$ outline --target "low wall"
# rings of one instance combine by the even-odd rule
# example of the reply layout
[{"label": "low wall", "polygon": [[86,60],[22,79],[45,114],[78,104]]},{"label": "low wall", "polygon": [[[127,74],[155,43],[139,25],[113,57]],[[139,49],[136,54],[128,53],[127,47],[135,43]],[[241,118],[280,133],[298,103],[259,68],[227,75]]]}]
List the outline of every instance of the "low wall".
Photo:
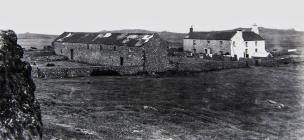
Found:
[{"label": "low wall", "polygon": [[245,61],[220,61],[208,60],[197,58],[171,58],[170,61],[170,63],[174,66],[172,70],[174,71],[178,71],[183,72],[183,71],[192,72],[196,72],[209,71],[227,69],[240,68],[244,68],[248,67],[248,63]]},{"label": "low wall", "polygon": [[32,76],[35,78],[64,78],[81,77],[85,77],[93,75],[135,75],[143,71],[143,67],[139,66],[120,67],[116,67],[96,66],[92,66],[90,67],[74,67],[70,68],[62,67],[34,67],[32,71]]},{"label": "low wall", "polygon": [[32,75],[32,77],[37,78],[60,78],[77,77],[81,77],[90,76],[93,70],[92,68],[65,68],[54,67],[50,68],[33,68]]},{"label": "low wall", "polygon": [[304,62],[304,58],[302,57],[287,57],[285,58],[269,58],[253,59],[249,59],[247,60],[250,66],[252,65],[253,67],[253,65],[257,66],[274,67],[286,64],[301,63],[303,63]]}]

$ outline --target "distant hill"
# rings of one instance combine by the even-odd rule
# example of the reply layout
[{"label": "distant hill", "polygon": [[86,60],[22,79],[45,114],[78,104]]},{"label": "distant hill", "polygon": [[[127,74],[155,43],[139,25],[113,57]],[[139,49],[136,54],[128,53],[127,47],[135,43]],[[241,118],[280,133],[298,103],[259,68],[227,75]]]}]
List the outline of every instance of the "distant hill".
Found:
[{"label": "distant hill", "polygon": [[[293,29],[272,29],[268,28],[260,27],[260,34],[266,41],[266,48],[271,51],[274,50],[280,50],[293,49],[304,50],[304,32],[302,31],[297,31]],[[170,46],[173,47],[178,48],[183,46],[183,39],[186,35],[186,33],[179,33],[164,31],[160,32],[152,31],[141,29],[123,29],[125,30],[120,30],[106,31],[104,30],[99,32],[109,32],[132,33],[159,33],[159,34],[161,38],[170,42]],[[29,33],[26,33],[22,34],[18,34],[19,42],[22,46],[27,47],[34,47],[41,48],[44,46],[51,45],[51,42],[58,36],[56,35],[37,34]],[[248,29],[246,28],[237,28],[240,29]]]},{"label": "distant hill", "polygon": [[118,33],[154,33],[156,32],[152,31],[141,29],[124,29],[120,30],[113,30],[111,31],[103,30],[99,32],[106,33],[104,32]]},{"label": "distant hill", "polygon": [[20,33],[22,34],[17,34],[19,40],[20,39],[54,39],[58,36],[56,35],[52,35],[42,34],[28,33]]},{"label": "distant hill", "polygon": [[152,31],[141,29],[123,29],[125,30],[121,30],[105,31],[106,30],[100,31],[104,33],[105,32],[109,32],[116,33],[114,32],[121,33],[158,33],[162,39],[163,39],[169,42],[170,44],[170,46],[177,48],[182,48],[183,46],[183,39],[186,35],[186,33],[179,33],[164,31],[160,32]]},{"label": "distant hill", "polygon": [[40,34],[28,33],[25,33],[21,34],[17,34],[18,38],[18,44],[19,44],[24,48],[27,50],[33,48],[39,49],[43,49],[44,46],[50,46],[52,42],[57,36],[58,35],[52,35]]},{"label": "distant hill", "polygon": [[[297,31],[293,29],[275,29],[260,27],[259,30],[260,30],[260,34],[266,41],[266,49],[271,50],[269,51],[276,50],[280,50],[293,49],[304,50],[304,32],[302,31]],[[159,33],[162,39],[169,41],[172,46],[177,47],[182,47],[183,45],[183,38],[185,37],[186,33],[179,33],[163,31],[161,32],[156,32]],[[152,33],[156,31],[152,31],[140,29],[127,29],[125,30],[105,31],[101,31],[104,32],[109,32],[136,33]],[[248,30],[248,28],[238,28],[236,29],[241,29]]]},{"label": "distant hill", "polygon": [[266,48],[269,50],[274,50],[272,49],[280,50],[289,49],[293,49],[304,50],[304,32],[302,31],[297,31],[293,29],[273,29],[261,27],[258,29],[260,30],[260,34],[266,41]]}]

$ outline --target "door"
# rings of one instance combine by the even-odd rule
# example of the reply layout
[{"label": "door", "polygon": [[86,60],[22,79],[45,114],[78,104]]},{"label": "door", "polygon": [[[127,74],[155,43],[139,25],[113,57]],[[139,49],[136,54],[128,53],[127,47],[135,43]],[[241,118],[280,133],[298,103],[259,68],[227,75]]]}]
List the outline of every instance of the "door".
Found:
[{"label": "door", "polygon": [[70,56],[71,60],[74,60],[74,50],[72,48],[70,51]]},{"label": "door", "polygon": [[249,58],[248,49],[245,49],[245,58]]},{"label": "door", "polygon": [[122,57],[120,57],[120,66],[123,66],[124,62],[124,58]]},{"label": "door", "polygon": [[203,49],[205,50],[205,54],[208,54],[208,49]]}]

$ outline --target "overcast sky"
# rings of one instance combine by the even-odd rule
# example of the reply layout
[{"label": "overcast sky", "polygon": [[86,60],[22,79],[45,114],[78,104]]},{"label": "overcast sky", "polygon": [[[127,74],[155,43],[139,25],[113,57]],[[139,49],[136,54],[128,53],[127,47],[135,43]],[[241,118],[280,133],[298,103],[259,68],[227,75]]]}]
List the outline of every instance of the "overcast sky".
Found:
[{"label": "overcast sky", "polygon": [[255,23],[261,26],[273,28],[281,28],[286,29],[293,28],[304,31],[304,4],[303,0],[0,0],[0,29],[12,29],[19,33],[29,32],[34,33],[59,34],[65,31],[83,31],[94,32],[104,30],[133,29],[144,29],[156,31],[188,32],[189,25],[194,25],[195,30],[199,30],[203,31],[229,29],[239,27],[248,27]]}]

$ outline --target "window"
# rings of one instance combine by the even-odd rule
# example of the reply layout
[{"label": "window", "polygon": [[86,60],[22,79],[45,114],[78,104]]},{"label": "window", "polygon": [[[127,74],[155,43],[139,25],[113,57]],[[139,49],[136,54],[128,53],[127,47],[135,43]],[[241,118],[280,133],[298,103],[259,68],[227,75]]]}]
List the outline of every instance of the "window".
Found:
[{"label": "window", "polygon": [[193,45],[196,45],[196,40],[193,40]]},{"label": "window", "polygon": [[255,40],[255,46],[259,45],[258,44],[257,40],[256,42]]},{"label": "window", "polygon": [[236,44],[234,40],[233,42],[233,46],[236,47]]},{"label": "window", "polygon": [[113,49],[115,52],[117,49],[115,45]]},{"label": "window", "polygon": [[223,41],[220,41],[220,46],[224,45],[223,44]]},{"label": "window", "polygon": [[88,43],[87,45],[87,49],[90,49],[90,47]]},{"label": "window", "polygon": [[246,46],[247,48],[248,46],[248,42],[245,42]]},{"label": "window", "polygon": [[210,40],[208,40],[207,43],[208,47],[210,44]]},{"label": "window", "polygon": [[257,47],[255,50],[256,54],[258,51]]}]

